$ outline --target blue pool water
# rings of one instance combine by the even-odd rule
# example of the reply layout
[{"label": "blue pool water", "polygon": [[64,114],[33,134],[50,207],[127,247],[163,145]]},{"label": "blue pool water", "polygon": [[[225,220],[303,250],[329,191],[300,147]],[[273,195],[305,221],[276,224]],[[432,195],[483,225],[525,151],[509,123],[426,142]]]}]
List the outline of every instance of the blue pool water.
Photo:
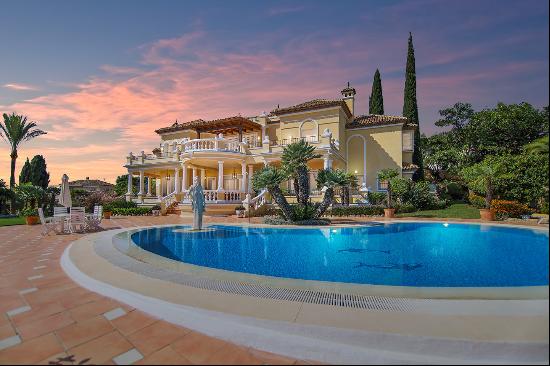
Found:
[{"label": "blue pool water", "polygon": [[132,241],[144,249],[164,257],[195,265],[218,269],[262,275],[299,279],[364,284],[431,287],[484,287],[548,285],[548,231],[468,224],[414,223],[374,224],[359,227],[295,229],[275,228],[250,228],[220,225],[210,226],[215,230],[204,232],[185,232],[186,226],[163,227],[145,229],[132,234]]}]

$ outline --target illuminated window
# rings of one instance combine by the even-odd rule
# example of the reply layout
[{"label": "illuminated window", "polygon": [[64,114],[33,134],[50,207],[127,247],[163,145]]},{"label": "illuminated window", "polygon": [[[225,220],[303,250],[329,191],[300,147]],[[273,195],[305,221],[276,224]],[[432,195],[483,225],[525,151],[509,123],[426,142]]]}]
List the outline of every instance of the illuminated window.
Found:
[{"label": "illuminated window", "polygon": [[378,191],[387,191],[388,187],[388,181],[386,180],[381,181],[377,179],[377,187]]}]

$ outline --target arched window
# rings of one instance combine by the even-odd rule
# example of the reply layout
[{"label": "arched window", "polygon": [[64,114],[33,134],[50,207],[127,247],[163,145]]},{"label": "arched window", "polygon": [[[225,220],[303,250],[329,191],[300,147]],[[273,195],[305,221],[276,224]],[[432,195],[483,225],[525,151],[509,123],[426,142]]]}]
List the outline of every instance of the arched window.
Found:
[{"label": "arched window", "polygon": [[311,142],[317,142],[318,138],[318,124],[313,121],[304,121],[300,127],[300,137],[306,139],[306,141]]}]

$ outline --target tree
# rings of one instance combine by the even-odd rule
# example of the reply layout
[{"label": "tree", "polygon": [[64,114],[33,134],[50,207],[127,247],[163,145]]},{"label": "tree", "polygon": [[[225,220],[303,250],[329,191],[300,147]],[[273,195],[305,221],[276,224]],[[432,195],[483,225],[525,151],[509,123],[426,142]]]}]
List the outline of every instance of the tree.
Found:
[{"label": "tree", "polygon": [[392,193],[391,181],[395,178],[399,176],[399,174],[397,170],[393,169],[382,169],[378,174],[378,180],[381,182],[387,182],[387,192],[386,207],[389,208],[393,208]]},{"label": "tree", "polygon": [[319,171],[317,178],[317,184],[318,188],[324,190],[324,196],[322,201],[316,209],[315,218],[320,218],[326,211],[334,201],[334,186],[341,186],[345,185],[348,179],[345,172],[341,170],[324,169],[324,170]]},{"label": "tree", "polygon": [[31,182],[31,176],[30,178],[31,172],[31,167],[28,157],[20,173],[19,180],[19,184],[23,184],[26,183]]},{"label": "tree", "polygon": [[3,115],[4,121],[0,125],[0,136],[10,145],[11,149],[10,156],[11,160],[10,189],[13,189],[15,185],[15,174],[16,160],[18,156],[18,148],[21,143],[47,133],[44,131],[37,128],[37,124],[34,122],[28,122],[26,116],[18,115],[14,113],[8,115],[4,113]]},{"label": "tree", "polygon": [[535,154],[533,155],[541,154],[548,155],[549,153],[549,136],[547,135],[533,141],[525,146],[525,151],[530,154]]},{"label": "tree", "polygon": [[291,221],[294,219],[294,213],[292,208],[286,199],[279,185],[288,178],[280,169],[273,166],[267,166],[254,174],[252,178],[252,185],[255,190],[260,190],[266,188],[277,204],[281,209],[285,219]]},{"label": "tree", "polygon": [[491,206],[491,204],[495,191],[495,187],[499,185],[501,181],[510,177],[506,170],[507,159],[500,156],[489,156],[481,162],[465,168],[461,172],[463,178],[467,183],[469,189],[479,194],[485,195],[485,205],[488,210]]},{"label": "tree", "polygon": [[451,126],[453,130],[460,130],[468,125],[474,114],[474,111],[471,104],[462,102],[457,102],[451,107],[439,110],[439,114],[444,117],[435,122],[435,125],[439,127],[444,127]]},{"label": "tree", "polygon": [[48,188],[49,182],[49,174],[47,171],[47,167],[45,159],[42,155],[37,155],[33,157],[30,163],[30,169],[31,167],[30,176],[30,180],[34,186],[38,186],[44,189]]},{"label": "tree", "polygon": [[315,153],[315,147],[302,140],[288,145],[284,148],[281,160],[284,170],[288,177],[292,178],[294,182],[294,187],[298,203],[302,205],[308,205],[309,201],[310,186],[309,185],[309,172],[307,164],[310,160],[321,157]]},{"label": "tree", "polygon": [[[122,196],[126,194],[128,190],[128,176],[127,174],[125,175],[117,176],[115,185],[114,190],[117,196]],[[137,194],[138,190],[139,182],[139,177],[133,177],[132,180],[132,190],[133,194]]]},{"label": "tree", "polygon": [[374,75],[374,79],[373,81],[371,94],[369,98],[369,114],[383,115],[384,113],[383,96],[381,79],[379,70],[377,69]]},{"label": "tree", "polygon": [[413,41],[411,32],[409,33],[408,46],[408,52],[406,66],[403,111],[403,116],[409,118],[411,122],[418,125],[415,131],[413,157],[412,162],[419,167],[412,178],[415,180],[422,180],[424,177],[424,169],[421,150],[421,139],[419,122],[416,89],[416,82],[415,59]]}]

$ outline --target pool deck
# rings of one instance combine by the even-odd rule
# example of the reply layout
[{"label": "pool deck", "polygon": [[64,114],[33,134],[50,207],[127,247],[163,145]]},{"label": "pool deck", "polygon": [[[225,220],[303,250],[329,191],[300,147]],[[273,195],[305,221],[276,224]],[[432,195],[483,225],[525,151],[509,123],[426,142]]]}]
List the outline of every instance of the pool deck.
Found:
[{"label": "pool deck", "polygon": [[[418,351],[422,348],[449,350],[459,342],[462,350],[497,346],[501,341],[511,353],[498,349],[506,363],[506,356],[518,355],[527,350],[524,361],[548,362],[528,356],[548,351],[548,301],[542,299],[546,312],[536,303],[501,301],[475,304],[458,311],[449,303],[442,315],[422,312],[376,311],[257,298],[192,288],[168,281],[162,281],[118,268],[95,254],[89,238],[99,234],[85,235],[77,234],[40,237],[40,227],[16,226],[0,229],[0,360],[0,364],[23,363],[46,363],[70,357],[76,363],[89,358],[88,363],[102,364],[159,363],[295,364],[314,363],[315,357],[289,357],[288,354],[316,355],[312,348],[308,353],[303,350],[311,340],[329,350],[334,344],[331,339],[337,332],[346,342],[338,345],[341,353],[334,352],[321,360],[327,362],[352,360],[367,354],[371,362],[401,359],[409,354],[386,348],[377,354],[375,348],[366,353],[355,342],[360,339],[365,343],[379,344],[382,333],[403,350],[410,349],[417,358],[408,360],[412,363],[426,361]],[[86,289],[72,281],[61,267],[60,261],[68,246],[78,239],[90,244],[74,246],[74,261],[89,278],[79,278],[83,285],[91,288],[93,280],[102,280],[94,285],[102,286],[103,296]],[[190,223],[192,218],[168,217],[113,218],[102,225],[107,230],[155,225]],[[248,223],[247,219],[225,218],[206,218],[205,223]],[[261,349],[269,340],[282,356],[262,351],[248,345],[256,341]],[[169,322],[149,316],[159,305],[167,311]],[[285,334],[298,346],[292,349],[277,338]],[[448,354],[442,353],[431,358],[434,362],[449,363]],[[372,219],[338,219],[341,224],[355,224]],[[111,295],[122,300],[118,301],[106,296],[109,284],[117,287]],[[256,329],[263,329],[265,339],[253,339]],[[459,220],[465,222],[479,220]]]}]

